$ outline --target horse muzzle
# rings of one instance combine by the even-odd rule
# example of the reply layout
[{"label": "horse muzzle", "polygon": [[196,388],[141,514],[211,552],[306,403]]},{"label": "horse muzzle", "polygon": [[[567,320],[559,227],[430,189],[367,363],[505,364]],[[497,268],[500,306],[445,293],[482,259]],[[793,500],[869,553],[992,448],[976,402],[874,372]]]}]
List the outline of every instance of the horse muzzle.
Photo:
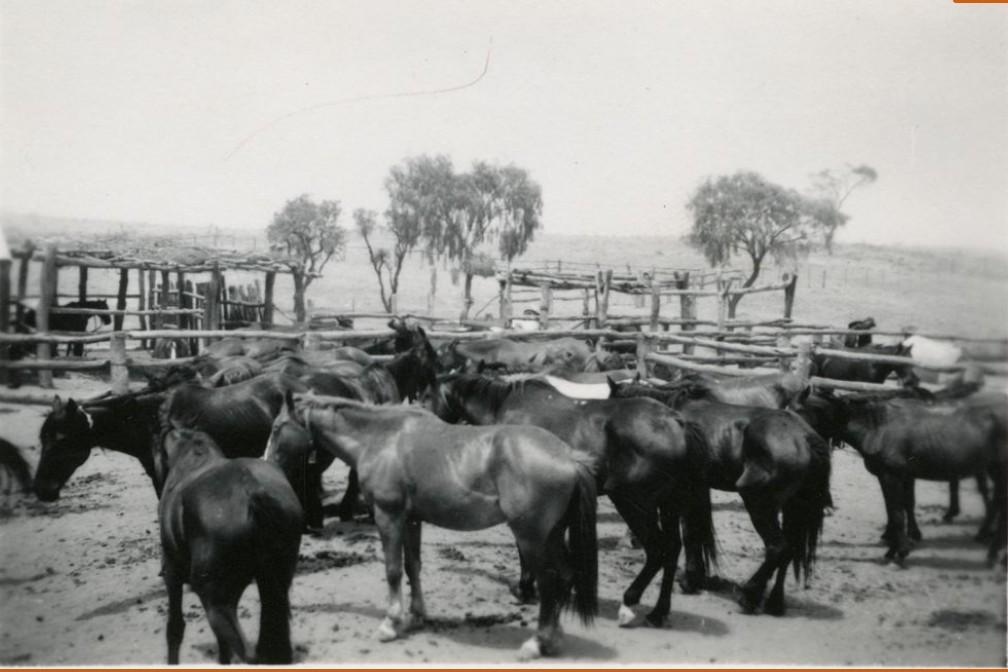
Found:
[{"label": "horse muzzle", "polygon": [[33,486],[33,491],[39,501],[46,502],[52,502],[58,500],[60,496],[60,487],[56,484],[52,482],[38,482],[36,481]]}]

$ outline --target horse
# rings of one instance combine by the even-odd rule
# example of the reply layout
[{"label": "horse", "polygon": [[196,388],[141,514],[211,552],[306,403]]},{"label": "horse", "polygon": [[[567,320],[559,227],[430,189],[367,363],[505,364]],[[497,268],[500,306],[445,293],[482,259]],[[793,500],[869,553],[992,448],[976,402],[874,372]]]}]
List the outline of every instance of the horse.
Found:
[{"label": "horse", "polygon": [[[899,363],[841,358],[828,352],[815,352],[812,356],[810,375],[839,380],[883,383],[891,373],[895,373],[904,387],[916,386],[919,382],[912,363],[901,364]],[[871,354],[906,357],[911,352],[901,344],[896,345],[868,345],[857,348],[837,348],[842,351],[863,354]]]},{"label": "horse", "polygon": [[874,395],[848,395],[816,402],[830,407],[819,411],[819,432],[842,440],[858,450],[868,471],[878,478],[886,505],[887,521],[884,537],[888,544],[885,559],[903,566],[912,548],[912,541],[921,537],[914,516],[914,483],[916,479],[947,481],[951,479],[986,472],[995,486],[992,501],[985,517],[984,526],[995,531],[989,541],[987,561],[993,563],[1008,541],[1005,510],[1008,505],[1008,397],[1001,395],[997,406],[985,403],[937,402],[908,398],[880,398]]},{"label": "horse", "polygon": [[496,365],[510,372],[535,372],[549,369],[553,371],[584,371],[585,365],[592,355],[592,350],[583,342],[573,338],[566,337],[546,342],[525,342],[506,339],[488,339],[462,342],[456,339],[444,345],[439,353],[441,371],[471,371],[481,360],[486,365]]},{"label": "horse", "polygon": [[[862,348],[872,343],[872,338],[871,334],[846,334],[843,343],[844,347],[851,348]],[[860,320],[855,320],[848,323],[848,329],[865,331],[870,330],[877,326],[873,317],[868,317]]]},{"label": "horse", "polygon": [[[89,322],[92,317],[98,318],[104,326],[111,323],[111,318],[108,314],[95,315],[54,313],[49,316],[48,327],[50,331],[76,332],[82,333],[87,331]],[[57,308],[76,308],[109,311],[109,305],[105,299],[97,300],[71,301]],[[35,309],[25,308],[22,319],[22,325],[33,330],[37,328],[37,315]],[[67,345],[67,356],[73,355],[79,357],[84,355],[84,343],[72,343]]]},{"label": "horse", "polygon": [[218,370],[211,375],[207,380],[211,387],[222,387],[245,381],[255,377],[263,373],[263,366],[258,360],[243,355],[223,357],[217,361]]},{"label": "horse", "polygon": [[49,502],[58,499],[62,488],[79,466],[87,460],[93,448],[99,446],[136,457],[157,489],[150,443],[156,438],[159,428],[158,411],[167,393],[159,391],[142,391],[81,403],[71,398],[64,403],[59,396],[55,396],[51,408],[40,429],[41,456],[37,467],[32,490],[40,501]]},{"label": "horse", "polygon": [[[574,589],[576,610],[583,623],[590,624],[597,612],[597,559],[595,478],[589,465],[556,436],[538,427],[456,427],[419,408],[373,406],[349,400],[331,399],[324,404],[303,400],[298,406],[288,393],[285,408],[275,419],[266,458],[283,463],[285,455],[304,453],[312,448],[334,455],[359,471],[361,487],[374,510],[384,554],[389,594],[388,613],[378,629],[378,639],[386,642],[399,636],[413,622],[426,618],[420,579],[421,526],[424,522],[455,530],[481,530],[505,522],[514,534],[522,557],[535,574],[540,586],[539,626],[535,635],[521,646],[520,657],[532,658],[555,653],[560,639],[559,614]],[[404,613],[401,583],[404,555],[411,591],[409,614]]]},{"label": "horse", "polygon": [[[646,619],[650,624],[660,625],[669,613],[672,585],[682,542],[677,521],[685,515],[707,562],[716,561],[716,550],[709,499],[699,479],[702,468],[700,449],[681,416],[658,402],[649,399],[575,401],[564,396],[544,380],[534,378],[511,382],[467,374],[444,374],[438,377],[438,388],[428,397],[428,405],[441,420],[479,425],[531,425],[547,429],[579,451],[589,454],[596,461],[597,491],[607,494],[645,550],[645,563],[624,594],[618,617],[621,626],[629,626],[638,620],[633,608],[639,604],[642,594],[659,570],[663,571],[658,600]],[[533,596],[533,578],[524,570],[516,594],[524,602]]]},{"label": "horse", "polygon": [[[663,401],[667,398],[674,399],[682,395],[689,398],[702,399],[728,404],[750,406],[772,409],[780,409],[789,408],[808,387],[798,376],[787,372],[772,374],[718,378],[704,374],[691,373],[674,382],[650,385],[656,392],[652,397]],[[611,377],[609,383],[610,387],[615,382]],[[612,395],[618,398],[624,395]]]},{"label": "horse", "polygon": [[[208,434],[190,429],[167,429],[155,444],[153,457],[160,496],[158,512],[162,552],[162,576],[169,596],[166,634],[169,665],[177,665],[185,628],[182,604],[183,585],[188,583],[200,599],[218,643],[218,661],[228,665],[234,655],[244,663],[291,664],[289,592],[297,564],[303,524],[302,508],[280,468],[261,460],[244,458],[228,459]],[[254,579],[261,602],[259,634],[254,657],[240,625],[236,609],[244,591]]]},{"label": "horse", "polygon": [[19,448],[5,439],[0,438],[0,483],[4,484],[0,494],[8,495],[18,492],[30,492],[32,487],[32,473]]},{"label": "horse", "polygon": [[[711,488],[739,493],[752,522],[765,547],[765,559],[742,587],[740,603],[745,613],[755,613],[762,604],[764,613],[779,616],[786,612],[784,585],[788,566],[792,564],[797,579],[803,572],[807,583],[815,558],[826,509],[830,502],[829,483],[831,468],[829,447],[809,425],[794,413],[774,408],[734,405],[706,399],[695,399],[686,393],[632,383],[611,386],[613,396],[619,398],[650,397],[661,401],[682,414],[685,419],[699,429],[705,450],[704,485]],[[687,578],[697,576],[702,560],[696,550],[687,543]],[[763,598],[768,580],[776,572],[775,583],[764,604]]]}]

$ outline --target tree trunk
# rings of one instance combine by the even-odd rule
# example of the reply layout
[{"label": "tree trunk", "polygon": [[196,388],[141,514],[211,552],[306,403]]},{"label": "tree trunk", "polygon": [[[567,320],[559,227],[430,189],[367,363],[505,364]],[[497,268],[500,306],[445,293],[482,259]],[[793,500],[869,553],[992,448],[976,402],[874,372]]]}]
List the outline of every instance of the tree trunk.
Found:
[{"label": "tree trunk", "polygon": [[[752,286],[757,279],[761,271],[762,258],[753,258],[753,269],[750,275],[740,288],[747,288]],[[734,319],[736,312],[737,306],[741,300],[746,295],[734,295],[729,297],[728,312],[728,319]]]},{"label": "tree trunk", "polygon": [[295,318],[298,323],[304,323],[306,319],[305,296],[306,285],[304,281],[304,276],[302,272],[296,271],[292,274],[294,283],[294,306]]},{"label": "tree trunk", "polygon": [[468,319],[469,313],[473,303],[473,300],[471,295],[472,283],[474,275],[471,273],[466,273],[464,284],[464,304],[460,319],[464,321]]}]

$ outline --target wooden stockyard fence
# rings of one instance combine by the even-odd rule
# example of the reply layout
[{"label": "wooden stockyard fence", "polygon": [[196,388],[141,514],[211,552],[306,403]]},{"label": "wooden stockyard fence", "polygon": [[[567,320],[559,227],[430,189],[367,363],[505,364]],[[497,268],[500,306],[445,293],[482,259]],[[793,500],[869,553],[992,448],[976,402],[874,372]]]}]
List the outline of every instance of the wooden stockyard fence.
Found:
[{"label": "wooden stockyard fence", "polygon": [[[923,366],[907,358],[839,350],[822,340],[829,336],[855,334],[902,336],[902,332],[862,331],[796,323],[790,318],[798,276],[786,273],[781,282],[737,289],[738,272],[663,269],[646,274],[568,265],[566,270],[558,264],[556,269],[509,269],[498,273],[501,325],[508,326],[515,303],[536,302],[539,331],[508,329],[488,330],[485,323],[467,322],[463,327],[482,327],[478,330],[439,329],[441,320],[430,316],[411,316],[430,321],[429,338],[467,340],[505,337],[522,341],[569,336],[597,339],[600,347],[633,351],[630,358],[645,376],[657,365],[668,365],[695,371],[741,376],[791,369],[815,386],[859,390],[885,389],[884,385],[823,379],[808,376],[812,355],[822,351],[843,359],[904,363],[941,372],[955,372],[977,365],[987,374],[1008,375],[1008,339],[979,339],[953,335],[931,335],[935,338],[996,345],[1004,354],[995,361],[939,367]],[[394,335],[390,329],[317,330],[297,327],[290,331],[277,331],[270,328],[223,330],[220,306],[227,299],[246,312],[239,314],[272,326],[274,277],[280,267],[252,259],[231,267],[266,272],[266,292],[260,297],[225,296],[219,263],[188,264],[187,271],[210,272],[211,279],[197,295],[187,290],[183,271],[175,267],[178,277],[173,291],[163,291],[170,286],[168,265],[155,269],[148,264],[117,266],[105,260],[63,258],[62,264],[80,267],[82,297],[86,293],[87,267],[118,268],[122,274],[116,310],[57,309],[56,270],[60,262],[55,246],[49,245],[40,257],[31,250],[24,251],[18,281],[18,299],[25,297],[26,262],[33,259],[43,261],[37,333],[11,333],[10,259],[0,260],[0,328],[0,371],[38,370],[40,387],[52,387],[51,371],[109,372],[113,394],[127,392],[130,370],[170,364],[179,360],[140,361],[130,355],[129,342],[138,342],[141,349],[160,339],[186,339],[206,345],[222,337],[285,339],[298,342],[305,350],[318,350],[331,343],[352,344]],[[784,300],[782,318],[758,321],[734,319],[730,307],[732,297],[759,292],[782,292]],[[50,333],[47,314],[58,311],[95,315],[115,315],[114,330],[84,334]],[[53,345],[109,343],[108,349],[88,358],[51,358]],[[640,308],[651,301],[646,315],[613,315],[608,312],[612,292],[641,298]],[[140,296],[157,307],[125,310],[126,283],[123,279],[128,269],[137,269],[141,282]],[[697,317],[697,301],[710,299],[717,301],[717,319],[704,321]],[[12,346],[35,346],[37,358],[12,361],[5,355]],[[3,391],[0,401],[50,403],[50,398]],[[154,270],[161,270],[161,289],[156,295],[143,288],[144,271],[150,274],[150,289],[154,291]],[[553,308],[565,301],[581,302],[580,314],[563,314]],[[141,329],[122,329],[124,315],[140,316]],[[662,315],[663,300],[672,305],[677,297],[679,307],[678,316]],[[561,330],[551,327],[564,320],[576,323],[576,328]],[[163,329],[169,316],[179,316],[177,328]],[[378,313],[352,313],[344,317],[384,317]],[[204,329],[193,328],[201,317]],[[708,349],[710,354],[696,354],[698,349]]]}]

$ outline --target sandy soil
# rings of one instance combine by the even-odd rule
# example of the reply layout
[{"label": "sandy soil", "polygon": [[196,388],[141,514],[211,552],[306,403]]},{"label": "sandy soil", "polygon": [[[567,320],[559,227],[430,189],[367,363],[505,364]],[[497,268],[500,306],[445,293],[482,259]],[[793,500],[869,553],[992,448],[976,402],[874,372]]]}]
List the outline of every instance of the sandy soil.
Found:
[{"label": "sandy soil", "polygon": [[[618,629],[615,619],[621,595],[642,562],[642,552],[621,544],[624,526],[607,500],[599,500],[601,618],[589,629],[565,616],[566,640],[561,658],[545,661],[565,665],[738,665],[742,664],[1003,666],[1006,662],[1006,586],[1004,572],[986,568],[983,548],[971,540],[982,510],[973,483],[963,483],[964,516],[949,525],[939,521],[948,495],[944,483],[918,484],[918,509],[925,540],[911,555],[908,569],[883,564],[879,536],[884,515],[879,487],[853,451],[834,452],[833,492],[838,508],[826,522],[817,568],[808,590],[788,579],[788,614],[781,618],[742,615],[730,589],[693,596],[673,595],[673,611],[665,628]],[[155,493],[137,461],[115,452],[97,450],[66,486],[59,502],[45,506],[29,496],[8,496],[0,513],[0,665],[163,665],[166,598],[160,578]],[[517,605],[505,585],[517,573],[517,555],[506,527],[474,533],[457,533],[426,526],[424,534],[424,586],[431,623],[400,640],[382,645],[374,637],[385,603],[384,572],[376,530],[368,524],[329,521],[321,536],[303,538],[299,568],[292,591],[292,626],[298,664],[514,664],[517,649],[535,628],[536,608]],[[721,546],[720,574],[739,582],[755,569],[763,550],[736,495],[715,492],[715,522]],[[33,464],[38,458],[37,436],[44,408],[25,406],[0,407],[0,434],[24,448]],[[184,664],[213,664],[216,645],[195,595],[185,594],[188,627],[181,655]],[[59,393],[85,397],[104,389],[101,383],[82,377],[58,378]],[[258,601],[254,588],[242,599],[242,623],[250,637],[256,637]],[[326,476],[331,498],[341,495],[347,469],[338,464]],[[643,597],[648,608],[657,594],[655,585]]]}]

